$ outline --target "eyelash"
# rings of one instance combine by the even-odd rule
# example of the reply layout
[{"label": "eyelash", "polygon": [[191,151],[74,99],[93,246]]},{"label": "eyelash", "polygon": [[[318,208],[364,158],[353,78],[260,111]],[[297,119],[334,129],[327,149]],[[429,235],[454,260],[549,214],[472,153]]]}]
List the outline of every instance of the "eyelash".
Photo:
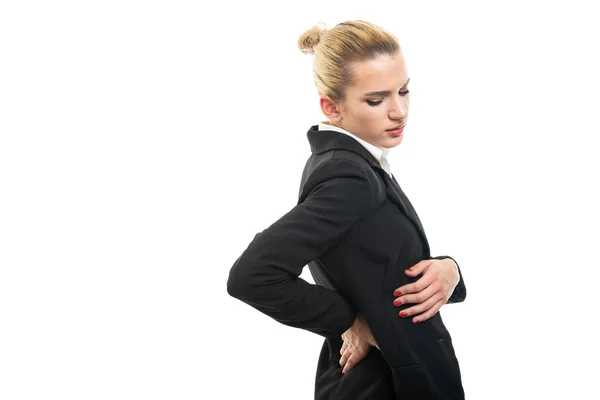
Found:
[{"label": "eyelash", "polygon": [[[371,106],[376,106],[382,103],[383,100],[375,101],[366,100],[367,104],[368,104]],[[404,96],[409,93],[410,93],[410,90],[405,90],[407,91],[399,92],[402,96]]]}]

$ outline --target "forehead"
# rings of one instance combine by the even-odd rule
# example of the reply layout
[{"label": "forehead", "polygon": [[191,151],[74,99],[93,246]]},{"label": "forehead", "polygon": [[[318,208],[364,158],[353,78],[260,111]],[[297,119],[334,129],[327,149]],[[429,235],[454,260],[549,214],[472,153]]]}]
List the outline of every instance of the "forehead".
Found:
[{"label": "forehead", "polygon": [[348,92],[356,94],[361,94],[374,91],[390,90],[402,87],[407,81],[408,77],[404,58],[400,52],[393,55],[380,55],[373,59],[355,62],[351,64],[351,68],[354,79],[353,85],[347,88]]}]

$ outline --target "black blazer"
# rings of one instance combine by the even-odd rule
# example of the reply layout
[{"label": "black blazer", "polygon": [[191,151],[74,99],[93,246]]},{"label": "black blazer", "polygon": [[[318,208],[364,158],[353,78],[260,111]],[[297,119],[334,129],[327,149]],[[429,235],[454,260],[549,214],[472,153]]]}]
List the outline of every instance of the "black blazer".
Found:
[{"label": "black blazer", "polygon": [[[359,143],[351,137],[335,131],[319,131],[315,124],[307,133],[312,152],[302,174],[298,204],[281,218],[256,236],[232,267],[227,284],[228,293],[284,324],[313,332],[325,337],[317,367],[315,399],[428,399],[464,399],[460,370],[450,337],[439,312],[427,321],[413,325],[411,318],[401,318],[398,313],[411,305],[394,307],[394,289],[418,279],[406,277],[404,270],[424,259],[432,259],[427,239],[416,212],[396,181],[385,172],[375,158]],[[367,357],[343,376],[340,364],[341,334],[351,327],[357,314],[364,316],[381,351],[372,348]],[[466,290],[459,268],[460,280],[449,302],[459,302],[465,300]],[[316,285],[311,284],[298,277],[307,263]]]}]

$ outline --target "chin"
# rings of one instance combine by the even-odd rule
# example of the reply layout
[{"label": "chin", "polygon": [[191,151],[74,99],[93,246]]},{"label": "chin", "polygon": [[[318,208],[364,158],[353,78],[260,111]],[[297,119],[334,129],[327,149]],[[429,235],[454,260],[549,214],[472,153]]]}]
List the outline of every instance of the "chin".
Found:
[{"label": "chin", "polygon": [[397,146],[400,145],[403,140],[403,136],[399,136],[401,137],[386,140],[384,144],[381,146],[384,148],[392,148]]}]

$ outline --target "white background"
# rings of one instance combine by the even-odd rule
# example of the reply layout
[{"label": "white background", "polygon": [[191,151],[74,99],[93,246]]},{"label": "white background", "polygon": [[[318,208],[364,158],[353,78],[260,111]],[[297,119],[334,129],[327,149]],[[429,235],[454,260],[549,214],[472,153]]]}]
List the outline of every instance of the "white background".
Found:
[{"label": "white background", "polygon": [[[226,294],[229,269],[254,236],[294,206],[302,167],[309,154],[306,130],[323,119],[311,75],[311,57],[297,50],[297,37],[319,21],[331,26],[348,19],[364,19],[379,24],[400,38],[411,79],[411,111],[403,143],[391,153],[392,169],[422,219],[434,255],[451,254],[460,264],[469,291],[465,303],[443,306],[442,313],[454,340],[468,399],[597,399],[598,328],[592,328],[597,312],[598,230],[599,28],[590,2],[441,2],[365,1],[351,6],[347,1],[260,2],[122,1],[92,2],[3,1],[0,6],[0,399],[312,399],[317,358],[324,338],[279,324]],[[301,277],[312,281],[307,268]]]}]

